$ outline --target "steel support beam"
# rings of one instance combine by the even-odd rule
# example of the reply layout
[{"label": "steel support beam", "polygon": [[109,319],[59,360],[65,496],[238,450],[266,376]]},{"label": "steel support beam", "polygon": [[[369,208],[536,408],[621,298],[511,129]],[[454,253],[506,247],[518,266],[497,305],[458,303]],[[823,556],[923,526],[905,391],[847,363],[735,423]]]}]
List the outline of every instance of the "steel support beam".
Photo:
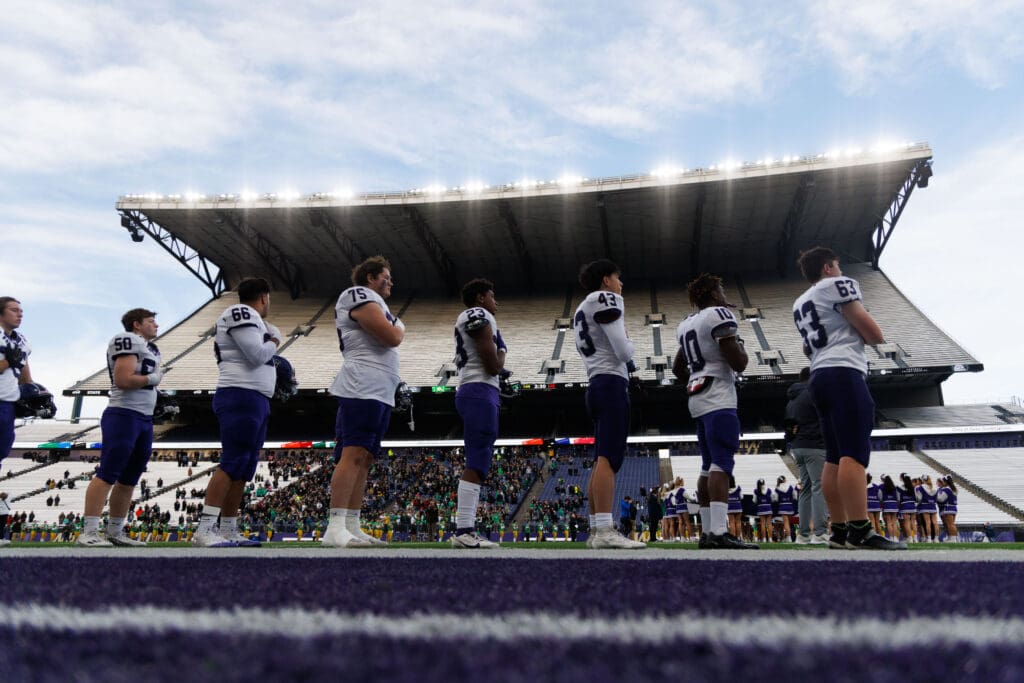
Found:
[{"label": "steel support beam", "polygon": [[293,299],[297,299],[306,288],[304,278],[300,267],[289,259],[281,249],[261,235],[247,223],[244,219],[233,213],[219,210],[216,215],[227,225],[231,226],[237,234],[239,238],[254,249],[277,279],[285,285]]},{"label": "steel support beam", "polygon": [[525,277],[528,292],[533,293],[535,279],[532,258],[510,203],[506,200],[499,200],[497,204],[499,215],[504,221],[519,260],[520,265]]},{"label": "steel support beam", "polygon": [[333,241],[347,260],[352,268],[365,261],[368,256],[348,234],[346,230],[324,209],[311,209],[309,213],[311,224],[321,228]]},{"label": "steel support beam", "polygon": [[214,297],[219,297],[226,287],[222,270],[197,252],[197,251],[139,211],[129,210],[120,210],[121,224],[132,236],[133,241],[141,241],[141,234],[149,234],[158,244],[209,288]]},{"label": "steel support beam", "polygon": [[404,209],[405,216],[409,219],[413,226],[419,239],[429,254],[450,295],[457,295],[460,290],[456,267],[444,247],[439,241],[427,221],[415,206],[409,206]]},{"label": "steel support beam", "polygon": [[900,189],[896,191],[885,214],[877,219],[872,240],[872,266],[875,270],[879,269],[880,257],[891,236],[902,213],[915,187],[927,188],[929,180],[933,174],[931,166],[931,159],[921,159],[913,166]]},{"label": "steel support beam", "polygon": [[706,200],[706,190],[702,183],[699,189],[694,211],[693,224],[691,238],[690,263],[690,273],[692,277],[696,277],[700,272],[700,252],[702,239],[703,225],[703,213]]},{"label": "steel support beam", "polygon": [[793,197],[784,223],[782,232],[777,243],[777,271],[780,278],[784,278],[788,272],[793,259],[793,242],[803,218],[810,190],[816,184],[811,173],[805,173],[800,176],[799,182]]}]

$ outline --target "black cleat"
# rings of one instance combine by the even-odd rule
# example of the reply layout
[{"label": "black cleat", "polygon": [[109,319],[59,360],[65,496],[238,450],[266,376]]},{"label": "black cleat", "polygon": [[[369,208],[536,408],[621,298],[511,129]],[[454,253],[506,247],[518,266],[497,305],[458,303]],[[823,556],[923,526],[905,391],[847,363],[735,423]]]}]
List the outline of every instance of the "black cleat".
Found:
[{"label": "black cleat", "polygon": [[879,550],[887,551],[902,550],[908,550],[908,546],[905,542],[897,541],[892,541],[878,534],[871,530],[863,538],[856,542],[847,541],[847,547],[854,549]]},{"label": "black cleat", "polygon": [[706,547],[710,549],[759,549],[758,544],[748,543],[736,537],[729,533],[718,535],[709,533],[707,536]]},{"label": "black cleat", "polygon": [[853,546],[848,543],[846,531],[842,532],[833,532],[829,538],[828,543],[830,549],[851,549]]},{"label": "black cleat", "polygon": [[698,549],[706,549],[710,547],[708,544],[708,533],[701,533],[698,542]]}]

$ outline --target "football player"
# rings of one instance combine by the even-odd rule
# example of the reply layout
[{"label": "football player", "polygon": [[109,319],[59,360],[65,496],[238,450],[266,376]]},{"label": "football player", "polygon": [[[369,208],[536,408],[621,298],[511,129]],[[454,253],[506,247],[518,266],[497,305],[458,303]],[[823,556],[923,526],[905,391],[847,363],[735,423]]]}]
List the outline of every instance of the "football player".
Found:
[{"label": "football player", "polygon": [[826,460],[822,474],[822,490],[831,519],[830,548],[893,550],[906,549],[906,544],[891,541],[873,531],[867,511],[866,472],[870,457],[870,435],[874,422],[874,402],[866,384],[867,362],[864,345],[882,343],[884,339],[880,328],[863,306],[859,282],[842,274],[836,254],[826,247],[815,247],[801,253],[798,260],[802,273],[812,285],[793,304],[793,316],[797,329],[802,337],[804,352],[811,361],[810,393],[818,412],[826,448]]},{"label": "football player", "polygon": [[353,269],[351,280],[353,285],[340,294],[335,308],[336,326],[344,362],[329,391],[337,398],[335,466],[330,485],[330,519],[322,539],[324,546],[345,548],[381,545],[385,542],[364,532],[359,522],[368,472],[388,426],[397,388],[400,382],[398,347],[404,339],[405,326],[389,309],[385,301],[390,297],[393,283],[389,262],[380,255],[367,259]]},{"label": "football player", "polygon": [[673,362],[673,372],[687,387],[689,412],[697,422],[698,441],[702,457],[702,464],[697,484],[697,493],[702,532],[698,547],[729,549],[756,549],[758,545],[747,543],[728,531],[728,502],[729,484],[739,443],[740,424],[737,413],[736,375],[745,369],[748,359],[738,332],[737,322],[725,294],[721,278],[705,273],[688,283],[689,302],[699,310],[681,321],[677,329],[677,339],[680,345]]},{"label": "football player", "polygon": [[10,296],[2,296],[0,300],[0,462],[9,455],[14,439],[15,404],[21,397],[20,384],[27,384],[32,382],[28,359],[31,351],[24,336],[17,332],[22,322],[23,312],[19,301]]},{"label": "football player", "polygon": [[[157,399],[157,387],[163,376],[160,353],[153,341],[159,332],[154,312],[143,308],[135,308],[125,313],[121,320],[124,331],[114,336],[107,348],[107,367],[111,382],[108,405],[101,417],[102,444],[100,464],[86,491],[82,532],[75,541],[79,545],[97,547],[146,545],[145,541],[132,539],[125,532],[125,523],[135,488],[150,459],[153,437],[153,414]],[[100,517],[109,495],[109,518],[103,537],[99,532]]]},{"label": "football player", "polygon": [[237,289],[239,302],[227,308],[217,321],[214,348],[220,374],[212,405],[219,424],[222,450],[220,461],[207,487],[201,517],[192,541],[193,545],[211,547],[260,546],[258,541],[245,538],[238,529],[238,511],[246,485],[254,476],[265,438],[270,409],[270,399],[274,393],[277,376],[273,358],[282,338],[280,331],[264,319],[270,311],[270,284],[263,278],[248,278],[240,282]]},{"label": "football player", "polygon": [[493,448],[498,433],[499,393],[499,376],[503,374],[507,347],[502,338],[495,317],[497,309],[493,283],[485,279],[473,279],[462,288],[463,303],[468,307],[457,318],[454,331],[458,386],[455,399],[456,408],[463,421],[466,464],[458,484],[457,505],[457,528],[451,539],[452,547],[493,549],[500,546],[474,531],[481,486],[486,479],[491,464]]},{"label": "football player", "polygon": [[586,393],[586,406],[595,428],[595,462],[588,487],[589,502],[591,514],[588,548],[645,549],[646,544],[626,538],[614,529],[612,519],[612,506],[615,474],[621,466],[625,455],[630,418],[629,371],[635,347],[627,336],[624,321],[623,284],[618,266],[610,260],[602,259],[581,266],[578,281],[588,293],[576,310],[573,320],[576,346],[587,370],[589,382]]}]

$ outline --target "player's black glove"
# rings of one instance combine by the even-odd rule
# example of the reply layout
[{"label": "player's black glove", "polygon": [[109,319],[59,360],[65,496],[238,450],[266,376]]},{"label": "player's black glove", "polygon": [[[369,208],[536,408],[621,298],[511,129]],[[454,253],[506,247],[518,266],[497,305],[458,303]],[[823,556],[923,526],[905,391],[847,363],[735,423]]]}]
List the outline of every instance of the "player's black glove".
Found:
[{"label": "player's black glove", "polygon": [[509,377],[514,373],[504,368],[499,371],[498,376],[499,380],[507,381]]},{"label": "player's black glove", "polygon": [[25,355],[24,351],[18,346],[8,345],[3,348],[3,356],[11,368],[16,369],[22,369],[24,365]]},{"label": "player's black glove", "polygon": [[626,364],[626,368],[628,373],[632,374],[637,372],[637,368],[633,360],[631,358]]},{"label": "player's black glove", "polygon": [[635,375],[631,375],[629,379],[629,392],[639,396],[646,396],[647,391],[645,386],[639,376]]}]

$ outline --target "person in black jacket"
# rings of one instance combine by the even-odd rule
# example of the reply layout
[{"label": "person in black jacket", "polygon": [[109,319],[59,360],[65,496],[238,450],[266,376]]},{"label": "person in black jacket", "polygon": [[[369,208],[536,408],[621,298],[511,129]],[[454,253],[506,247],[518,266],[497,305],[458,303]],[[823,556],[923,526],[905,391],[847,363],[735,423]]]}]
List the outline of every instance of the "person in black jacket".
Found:
[{"label": "person in black jacket", "polygon": [[798,511],[800,522],[796,544],[828,544],[826,521],[827,509],[821,487],[821,477],[826,453],[817,412],[807,388],[810,373],[809,368],[803,368],[800,374],[800,381],[790,386],[787,392],[788,402],[785,413],[786,438],[799,470],[801,486],[798,502]]},{"label": "person in black jacket", "polygon": [[658,540],[657,535],[663,515],[661,500],[659,496],[657,487],[653,487],[648,491],[647,502],[650,542],[654,542]]}]

